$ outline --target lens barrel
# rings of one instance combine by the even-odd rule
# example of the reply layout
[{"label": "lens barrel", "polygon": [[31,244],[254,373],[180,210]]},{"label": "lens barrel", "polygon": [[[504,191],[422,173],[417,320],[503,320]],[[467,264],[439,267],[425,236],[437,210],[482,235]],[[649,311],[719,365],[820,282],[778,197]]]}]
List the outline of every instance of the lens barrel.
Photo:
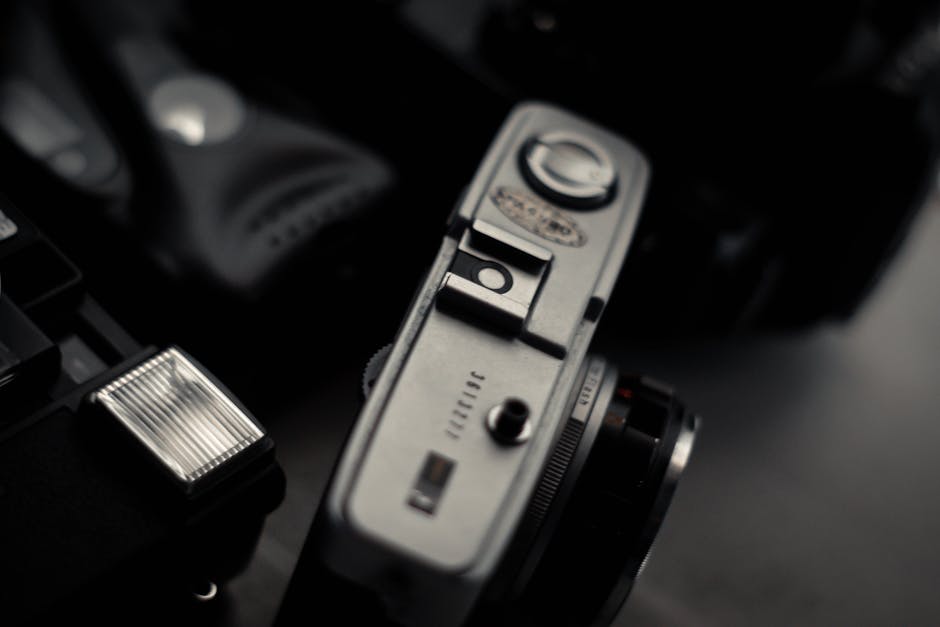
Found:
[{"label": "lens barrel", "polygon": [[570,412],[523,521],[490,592],[490,598],[502,597],[491,610],[516,624],[609,625],[627,597],[659,529],[693,444],[698,418],[688,412],[669,387],[648,377],[624,375],[598,358],[589,358]]}]

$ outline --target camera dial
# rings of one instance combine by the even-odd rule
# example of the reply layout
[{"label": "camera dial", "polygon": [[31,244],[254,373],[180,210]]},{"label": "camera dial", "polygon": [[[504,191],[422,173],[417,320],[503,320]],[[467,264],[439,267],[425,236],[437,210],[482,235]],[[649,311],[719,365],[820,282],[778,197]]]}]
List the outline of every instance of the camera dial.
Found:
[{"label": "camera dial", "polygon": [[616,180],[616,172],[607,151],[591,140],[578,134],[566,131],[553,131],[532,137],[525,144],[520,155],[521,168],[531,186],[549,199],[569,207],[586,209],[598,207],[606,203],[614,191]]}]

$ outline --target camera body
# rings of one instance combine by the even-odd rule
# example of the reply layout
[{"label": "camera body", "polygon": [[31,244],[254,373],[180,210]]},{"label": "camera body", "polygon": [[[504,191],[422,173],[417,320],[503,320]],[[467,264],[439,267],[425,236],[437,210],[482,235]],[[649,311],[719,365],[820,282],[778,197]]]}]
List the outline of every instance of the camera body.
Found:
[{"label": "camera body", "polygon": [[[461,625],[489,599],[518,597],[539,575],[548,545],[559,545],[558,531],[575,523],[565,523],[564,504],[577,495],[606,424],[621,439],[628,421],[609,409],[616,389],[633,398],[602,359],[586,358],[589,343],[629,247],[646,188],[649,169],[645,158],[627,142],[576,116],[543,104],[522,104],[512,112],[449,221],[449,231],[389,353],[340,460],[314,527],[313,546],[330,570],[378,594],[392,620],[415,625]],[[653,508],[661,515],[691,445],[694,421],[665,390],[653,434],[639,477],[617,476],[632,487],[642,483],[648,495],[631,503],[643,519],[629,539],[634,552]],[[609,610],[617,611],[642,560],[641,555],[625,580],[623,562],[616,566],[622,594]],[[589,620],[608,604],[606,593]]]}]

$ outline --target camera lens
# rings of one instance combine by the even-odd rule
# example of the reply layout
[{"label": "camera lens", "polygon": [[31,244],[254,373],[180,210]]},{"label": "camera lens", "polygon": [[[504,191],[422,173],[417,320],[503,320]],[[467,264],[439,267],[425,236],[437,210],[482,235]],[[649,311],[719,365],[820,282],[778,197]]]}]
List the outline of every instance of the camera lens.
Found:
[{"label": "camera lens", "polygon": [[[623,375],[600,359],[591,358],[586,365],[568,417],[512,545],[490,592],[490,597],[514,598],[512,612],[523,614],[512,619],[517,623],[578,625],[609,624],[623,603],[649,552],[691,450],[697,422],[668,387],[646,377]],[[506,606],[498,611],[505,616]]]}]

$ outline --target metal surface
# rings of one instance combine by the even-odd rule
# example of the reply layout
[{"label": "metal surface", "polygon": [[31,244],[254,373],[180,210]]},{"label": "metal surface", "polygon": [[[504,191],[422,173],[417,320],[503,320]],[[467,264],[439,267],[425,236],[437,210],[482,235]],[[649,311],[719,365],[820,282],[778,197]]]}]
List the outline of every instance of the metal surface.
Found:
[{"label": "metal surface", "polygon": [[456,258],[451,271],[446,274],[441,284],[438,305],[479,316],[515,334],[521,333],[553,257],[550,251],[482,220],[475,220],[462,237],[457,251],[467,254],[467,258],[490,264],[481,268],[499,274],[503,282],[496,287],[486,285],[478,272],[463,276],[458,274]]},{"label": "metal surface", "polygon": [[387,360],[392,348],[392,344],[387,344],[378,350],[370,357],[362,374],[361,383],[362,396],[365,398],[370,394],[372,388]]},{"label": "metal surface", "polygon": [[447,307],[480,316],[493,324],[504,328],[511,332],[518,334],[522,329],[528,313],[528,303],[521,303],[497,293],[493,290],[449,272],[442,282],[440,290],[441,301]]},{"label": "metal surface", "polygon": [[91,395],[91,401],[102,406],[148,450],[185,490],[190,491],[204,478],[264,436],[264,431],[248,416],[187,356],[176,348],[169,348],[143,363]]},{"label": "metal surface", "polygon": [[490,192],[490,199],[504,215],[528,231],[546,240],[567,246],[578,247],[585,245],[588,239],[574,217],[533,193],[522,189],[507,187],[499,187]]},{"label": "metal surface", "polygon": [[624,258],[640,210],[640,203],[648,177],[648,166],[643,156],[633,147],[593,124],[549,107],[518,108],[513,128],[500,136],[474,178],[458,211],[459,217],[469,222],[478,219],[533,243],[532,227],[507,214],[505,204],[498,201],[500,190],[527,190],[529,186],[519,166],[518,153],[527,138],[561,130],[588,138],[610,155],[618,182],[606,206],[589,211],[568,212],[555,208],[560,218],[540,225],[540,232],[559,233],[573,223],[585,240],[578,246],[558,242],[549,237],[533,240],[552,251],[551,280],[543,283],[525,325],[525,339],[561,354],[574,343],[574,337],[592,297],[603,305],[612,289],[620,268],[619,264],[610,264],[607,260]]},{"label": "metal surface", "polygon": [[[564,511],[564,506],[571,494],[588,458],[608,407],[607,401],[614,394],[618,376],[616,369],[610,368],[603,358],[591,355],[586,359],[584,377],[571,410],[569,419],[584,425],[578,430],[579,436],[573,455],[567,460],[564,475],[551,497],[551,501],[547,506],[545,516],[540,522],[539,527],[513,585],[514,591],[518,594],[524,589],[539,563]],[[605,402],[596,403],[599,398]]]},{"label": "metal surface", "polygon": [[536,190],[553,200],[567,206],[586,208],[601,206],[611,196],[617,180],[616,170],[606,150],[588,137],[568,131],[553,131],[533,137],[525,143],[521,157],[523,172]]},{"label": "metal surface", "polygon": [[[421,335],[398,377],[399,383],[384,407],[365,458],[347,502],[346,514],[355,527],[448,573],[469,569],[496,539],[492,535],[491,526],[517,488],[516,478],[531,452],[530,445],[507,447],[494,442],[485,424],[486,412],[509,396],[521,397],[531,406],[530,429],[537,433],[544,424],[549,431],[558,420],[546,414],[548,400],[553,393],[559,362],[518,341],[513,342],[434,310],[425,322]],[[434,518],[418,518],[402,504],[428,450],[439,453],[457,462],[454,474]],[[464,396],[465,390],[476,398]]]},{"label": "metal surface", "polygon": [[471,228],[466,234],[466,238],[470,240],[469,244],[465,241],[461,243],[466,246],[471,244],[477,249],[484,250],[491,249],[495,255],[500,255],[500,251],[511,259],[518,259],[523,267],[532,270],[538,269],[552,260],[553,256],[551,251],[528,240],[498,227],[483,220],[479,219],[474,221]]},{"label": "metal surface", "polygon": [[[605,302],[631,240],[647,178],[646,161],[629,144],[570,114],[541,104],[517,107],[494,142],[457,213],[464,230],[459,245],[447,237],[348,443],[324,508],[325,530],[319,545],[326,562],[339,573],[393,598],[390,608],[398,620],[411,624],[460,624],[509,545],[552,447],[595,325],[590,306]],[[589,240],[576,248],[546,241],[534,242],[531,233],[502,213],[489,197],[492,186],[525,186],[517,158],[524,138],[549,129],[569,129],[594,138],[616,156],[621,185],[608,206],[577,216]],[[529,405],[531,437],[519,446],[506,446],[494,441],[483,420],[490,409],[510,396],[522,399]],[[406,498],[428,454],[452,460],[453,472],[430,517],[407,505]],[[457,275],[462,254],[498,264],[511,272],[513,284],[503,295]],[[480,313],[492,324],[497,313],[515,323],[498,332],[480,320]],[[525,310],[506,315],[507,302],[523,306]],[[405,585],[413,591],[405,598],[396,593]]]}]

